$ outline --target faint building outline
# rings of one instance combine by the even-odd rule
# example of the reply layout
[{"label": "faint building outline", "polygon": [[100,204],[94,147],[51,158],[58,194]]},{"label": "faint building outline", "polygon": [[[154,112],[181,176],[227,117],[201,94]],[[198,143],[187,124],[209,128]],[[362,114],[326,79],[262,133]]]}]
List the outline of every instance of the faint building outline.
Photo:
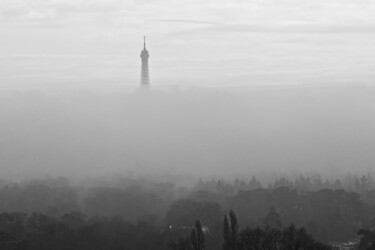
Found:
[{"label": "faint building outline", "polygon": [[140,81],[141,87],[149,87],[150,85],[149,68],[148,61],[149,57],[149,53],[147,49],[146,48],[146,38],[144,35],[144,47],[142,51],[141,52],[141,56],[140,54],[142,64],[141,67],[141,79]]}]

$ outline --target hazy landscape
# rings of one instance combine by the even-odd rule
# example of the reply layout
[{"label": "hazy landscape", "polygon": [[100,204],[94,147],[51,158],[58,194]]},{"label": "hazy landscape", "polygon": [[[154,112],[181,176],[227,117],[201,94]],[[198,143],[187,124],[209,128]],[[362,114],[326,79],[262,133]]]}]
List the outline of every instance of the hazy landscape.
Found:
[{"label": "hazy landscape", "polygon": [[[304,249],[330,249],[331,244],[359,246],[359,230],[370,230],[374,227],[375,197],[375,182],[373,178],[373,150],[374,101],[371,87],[354,88],[348,87],[288,86],[277,87],[226,89],[199,88],[177,89],[164,88],[144,89],[125,89],[119,92],[80,91],[55,93],[39,90],[19,91],[2,91],[1,102],[1,136],[0,227],[4,235],[3,249],[166,249],[191,249],[190,229],[198,219],[203,226],[206,249],[250,249],[251,244],[258,249],[291,249],[285,244],[302,244]],[[238,240],[222,239],[224,215],[233,210],[238,223]],[[363,231],[366,239],[371,239],[370,231]],[[284,237],[294,233],[293,243]],[[258,241],[266,245],[260,248]]]},{"label": "hazy landscape", "polygon": [[0,15],[0,250],[204,250],[364,250],[375,249],[375,87],[374,83],[375,51],[375,4],[370,1],[334,0],[284,0],[256,0],[252,1],[230,0],[203,1],[193,0],[84,0],[1,0]]}]

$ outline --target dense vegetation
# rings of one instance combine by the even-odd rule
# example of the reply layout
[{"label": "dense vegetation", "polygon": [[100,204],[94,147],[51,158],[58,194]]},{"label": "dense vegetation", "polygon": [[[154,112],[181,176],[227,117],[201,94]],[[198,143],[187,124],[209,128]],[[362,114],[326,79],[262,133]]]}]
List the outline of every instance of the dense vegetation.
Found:
[{"label": "dense vegetation", "polygon": [[146,250],[150,249],[167,249],[168,245],[173,250],[187,250],[220,249],[220,243],[224,250],[245,250],[249,249],[260,250],[283,249],[287,250],[292,249],[321,250],[331,249],[329,246],[317,242],[302,228],[298,229],[291,225],[283,230],[268,227],[252,229],[248,228],[238,232],[237,218],[231,210],[229,222],[226,216],[224,217],[223,232],[223,240],[203,228],[199,220],[191,227],[173,229],[169,228],[159,229],[153,225],[144,222],[140,222],[134,225],[118,217],[111,218],[101,217],[86,218],[84,214],[76,213],[66,214],[57,220],[42,214],[34,213],[30,215],[19,213],[4,213],[0,215],[0,249],[7,250],[40,250],[61,249],[92,250],[109,249],[113,250],[128,249]]},{"label": "dense vegetation", "polygon": [[[287,242],[286,237],[297,244],[306,244],[303,249],[325,249],[326,244],[356,239],[360,230],[362,238],[361,249],[365,249],[372,244],[375,225],[375,199],[374,182],[370,176],[358,177],[351,175],[345,179],[329,181],[314,177],[300,177],[292,181],[285,178],[279,178],[266,185],[253,177],[250,181],[199,180],[192,186],[188,187],[166,182],[155,182],[144,179],[124,178],[95,182],[88,181],[80,184],[70,184],[68,180],[62,178],[25,181],[16,183],[0,180],[0,249],[169,249],[191,249],[192,232],[198,233],[196,221],[204,234],[204,249],[222,249],[229,241],[228,231],[232,227],[233,217],[224,217],[229,210],[236,211],[237,228],[235,248],[224,249],[275,249],[276,245],[280,250]],[[262,243],[264,248],[255,247]],[[291,239],[288,235],[294,235]]]}]

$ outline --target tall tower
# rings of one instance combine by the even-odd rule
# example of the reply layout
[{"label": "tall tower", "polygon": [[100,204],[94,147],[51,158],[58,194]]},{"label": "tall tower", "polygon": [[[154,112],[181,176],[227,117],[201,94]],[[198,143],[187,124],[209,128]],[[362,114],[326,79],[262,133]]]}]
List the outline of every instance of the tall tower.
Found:
[{"label": "tall tower", "polygon": [[141,69],[141,83],[140,81],[141,87],[149,87],[150,83],[149,74],[149,69],[148,65],[149,53],[146,49],[146,40],[144,36],[144,47],[142,51],[141,52],[141,56],[140,54],[142,64]]}]

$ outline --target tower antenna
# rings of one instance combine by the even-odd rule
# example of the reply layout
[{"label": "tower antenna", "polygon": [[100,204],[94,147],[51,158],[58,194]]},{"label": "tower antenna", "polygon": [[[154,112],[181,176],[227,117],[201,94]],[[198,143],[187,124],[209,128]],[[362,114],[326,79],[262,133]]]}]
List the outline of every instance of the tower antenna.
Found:
[{"label": "tower antenna", "polygon": [[144,48],[146,51],[146,37],[144,35]]}]

